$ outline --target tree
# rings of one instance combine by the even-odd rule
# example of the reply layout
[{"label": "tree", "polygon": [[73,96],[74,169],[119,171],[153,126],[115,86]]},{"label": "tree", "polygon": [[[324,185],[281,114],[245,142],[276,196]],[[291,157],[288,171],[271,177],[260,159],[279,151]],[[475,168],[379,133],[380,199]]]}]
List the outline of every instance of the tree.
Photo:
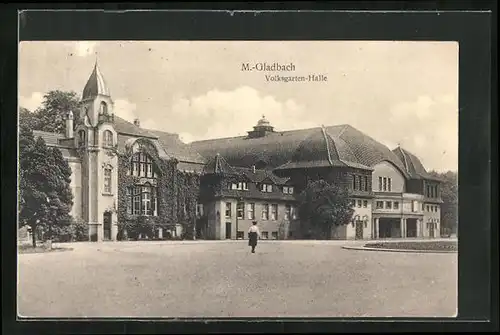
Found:
[{"label": "tree", "polygon": [[298,197],[299,203],[298,207],[302,230],[321,238],[331,239],[332,232],[337,226],[347,225],[350,221],[354,212],[352,208],[347,189],[335,184],[331,184],[324,180],[320,180],[309,183],[305,190],[300,193]]},{"label": "tree", "polygon": [[50,91],[44,95],[44,99],[41,107],[36,110],[34,115],[39,120],[32,129],[50,132],[61,133],[61,134],[65,132],[65,121],[66,115],[69,111],[73,111],[74,116],[74,120],[73,124],[75,128],[78,123],[80,116],[78,112],[79,104],[79,99],[77,93],[54,90],[55,91]]},{"label": "tree", "polygon": [[51,179],[53,192],[49,198],[51,198],[50,206],[51,212],[50,221],[51,223],[50,228],[54,227],[56,229],[49,232],[49,237],[52,238],[52,232],[57,236],[69,234],[71,236],[70,227],[72,222],[70,212],[73,205],[73,196],[70,185],[72,172],[68,163],[64,158],[61,152],[58,148],[55,147],[50,149],[51,153],[50,162],[54,167],[53,174]]},{"label": "tree", "polygon": [[71,218],[69,214],[72,204],[72,194],[69,185],[71,173],[69,166],[62,156],[60,150],[56,148],[52,149],[47,147],[42,137],[35,140],[32,131],[23,125],[20,130],[19,167],[20,180],[19,185],[19,221],[30,225],[33,232],[33,247],[36,247],[36,232],[49,226],[48,238],[52,238],[52,227],[55,228],[56,233],[71,223]]},{"label": "tree", "polygon": [[456,171],[449,171],[442,173],[431,170],[430,174],[442,181],[440,191],[441,189],[441,196],[443,203],[441,206],[441,215],[440,219],[442,232],[448,231],[453,233],[457,233],[458,219],[458,176]]},{"label": "tree", "polygon": [[39,227],[43,226],[47,222],[49,211],[47,199],[48,195],[51,191],[49,184],[50,175],[52,172],[48,163],[47,157],[49,157],[50,153],[43,139],[39,138],[35,141],[31,130],[22,127],[20,134],[20,156],[19,160],[20,170],[20,205],[19,220],[30,225],[33,233],[33,247],[36,247],[36,233]]},{"label": "tree", "polygon": [[25,127],[28,129],[35,129],[35,130],[39,128],[38,124],[39,122],[37,116],[36,118],[36,114],[23,107],[20,107],[19,114],[19,123],[20,127]]}]

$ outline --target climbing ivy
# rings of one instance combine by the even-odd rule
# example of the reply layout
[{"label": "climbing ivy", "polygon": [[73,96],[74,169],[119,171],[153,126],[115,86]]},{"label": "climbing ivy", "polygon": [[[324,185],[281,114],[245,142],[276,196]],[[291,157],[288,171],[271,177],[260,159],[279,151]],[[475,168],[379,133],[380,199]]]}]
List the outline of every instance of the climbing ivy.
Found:
[{"label": "climbing ivy", "polygon": [[157,177],[157,216],[145,217],[127,213],[127,187],[140,183],[141,177],[128,175],[128,170],[132,153],[131,149],[118,156],[118,239],[136,238],[140,232],[147,234],[153,232],[156,227],[171,228],[178,223],[182,225],[186,237],[192,239],[195,235],[196,205],[199,192],[199,174],[177,171],[178,162],[175,158],[167,159],[160,157],[154,147],[146,140],[137,140],[140,150],[151,157],[155,165]]}]

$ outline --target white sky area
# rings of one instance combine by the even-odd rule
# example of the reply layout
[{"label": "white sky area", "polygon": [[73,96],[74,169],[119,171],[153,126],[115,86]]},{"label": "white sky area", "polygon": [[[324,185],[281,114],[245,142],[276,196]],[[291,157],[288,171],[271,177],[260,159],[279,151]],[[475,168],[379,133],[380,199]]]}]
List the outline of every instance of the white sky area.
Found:
[{"label": "white sky area", "polygon": [[[39,107],[46,92],[57,89],[81,93],[97,59],[114,101],[114,113],[130,121],[139,117],[142,127],[178,133],[185,142],[204,139],[245,135],[263,115],[279,130],[289,130],[324,125],[349,124],[393,149],[397,144],[419,156],[427,170],[458,170],[458,44],[454,42],[295,41],[99,41],[52,42],[21,42],[19,57],[19,105],[33,111]],[[252,62],[295,64],[295,71],[279,74],[306,76],[314,73],[328,76],[328,82],[266,82],[265,72],[244,72],[241,63]]]}]

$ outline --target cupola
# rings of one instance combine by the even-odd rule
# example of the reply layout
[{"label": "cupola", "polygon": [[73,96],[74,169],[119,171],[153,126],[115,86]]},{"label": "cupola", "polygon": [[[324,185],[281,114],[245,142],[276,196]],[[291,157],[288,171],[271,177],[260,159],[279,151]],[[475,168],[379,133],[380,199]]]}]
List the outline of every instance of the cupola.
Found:
[{"label": "cupola", "polygon": [[265,136],[269,133],[273,133],[274,132],[274,128],[270,123],[265,117],[264,114],[262,117],[253,128],[253,130],[248,132],[248,137],[251,138],[256,138]]}]

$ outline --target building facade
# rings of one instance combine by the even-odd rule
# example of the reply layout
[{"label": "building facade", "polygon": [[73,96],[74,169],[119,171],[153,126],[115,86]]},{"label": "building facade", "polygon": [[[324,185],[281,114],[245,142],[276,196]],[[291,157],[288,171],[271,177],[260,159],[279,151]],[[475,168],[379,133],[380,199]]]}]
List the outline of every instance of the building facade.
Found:
[{"label": "building facade", "polygon": [[400,147],[392,150],[349,125],[344,125],[287,131],[277,131],[263,116],[246,136],[193,142],[189,145],[182,142],[177,134],[142,128],[138,119],[132,123],[114,115],[114,102],[97,62],[83,90],[79,111],[67,112],[65,134],[34,131],[34,135],[43,137],[48,145],[60,149],[72,169],[71,187],[74,195],[74,203],[71,214],[89,224],[89,239],[93,241],[128,239],[138,221],[152,223],[153,232],[134,232],[140,237],[166,238],[191,232],[195,236],[208,239],[246,239],[248,230],[254,220],[258,221],[263,238],[280,239],[300,237],[298,230],[299,217],[296,196],[311,181],[321,179],[348,187],[354,211],[352,222],[335,230],[334,239],[360,239],[430,237],[440,237],[440,182],[429,175],[417,157]]}]

